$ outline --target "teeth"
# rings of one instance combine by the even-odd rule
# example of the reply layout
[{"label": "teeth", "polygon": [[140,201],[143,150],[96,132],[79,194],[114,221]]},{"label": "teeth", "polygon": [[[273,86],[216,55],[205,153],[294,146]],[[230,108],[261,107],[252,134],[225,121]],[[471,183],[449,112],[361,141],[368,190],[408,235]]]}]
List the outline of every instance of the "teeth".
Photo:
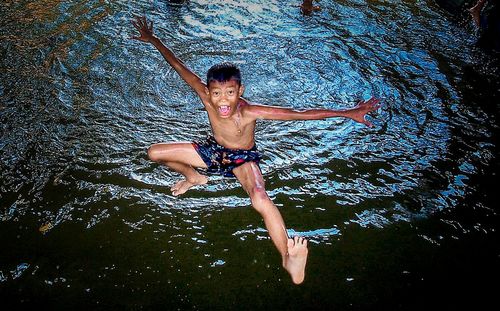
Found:
[{"label": "teeth", "polygon": [[230,111],[230,107],[228,106],[221,106],[220,105],[219,110],[222,114],[226,114]]}]

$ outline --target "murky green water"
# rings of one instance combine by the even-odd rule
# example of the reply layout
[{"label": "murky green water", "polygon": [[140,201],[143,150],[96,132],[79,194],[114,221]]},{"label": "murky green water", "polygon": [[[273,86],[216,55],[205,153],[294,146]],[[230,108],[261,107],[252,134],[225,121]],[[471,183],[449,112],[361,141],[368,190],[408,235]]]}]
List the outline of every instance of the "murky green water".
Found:
[{"label": "murky green water", "polygon": [[[165,1],[20,1],[1,2],[0,65],[1,174],[0,191],[0,303],[5,306],[25,306],[46,309],[275,309],[429,309],[435,306],[481,306],[494,300],[493,287],[486,285],[499,277],[498,210],[494,183],[497,179],[499,89],[497,56],[474,47],[475,33],[430,1],[319,1],[322,10],[310,16],[301,15],[298,1],[187,1],[178,4]],[[172,196],[168,188],[179,176],[147,160],[146,148],[154,142],[199,139],[209,132],[208,120],[195,94],[181,81],[153,47],[128,39],[135,33],[130,21],[133,15],[146,13],[155,23],[155,32],[195,71],[203,76],[211,64],[231,60],[241,67],[246,88],[245,97],[256,102],[300,108],[352,106],[357,100],[374,96],[382,98],[385,106],[371,118],[375,126],[368,128],[348,120],[259,122],[256,135],[265,159],[262,165],[270,195],[279,207],[290,230],[307,236],[311,243],[306,283],[293,287],[266,232],[263,223],[236,180],[213,177],[209,185],[191,190],[179,199]]]}]

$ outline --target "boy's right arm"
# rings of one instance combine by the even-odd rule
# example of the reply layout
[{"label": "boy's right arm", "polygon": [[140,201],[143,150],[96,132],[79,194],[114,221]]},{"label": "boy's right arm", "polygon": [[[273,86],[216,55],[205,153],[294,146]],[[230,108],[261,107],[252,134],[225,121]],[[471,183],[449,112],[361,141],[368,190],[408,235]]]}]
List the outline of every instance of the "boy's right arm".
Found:
[{"label": "boy's right arm", "polygon": [[173,52],[162,43],[160,39],[153,35],[153,23],[151,20],[148,25],[148,20],[144,17],[136,17],[136,20],[131,22],[139,32],[141,36],[132,36],[133,39],[153,44],[160,52],[164,58],[180,76],[198,95],[203,100],[206,95],[205,91],[206,85],[201,78],[189,69],[181,60],[177,58]]}]

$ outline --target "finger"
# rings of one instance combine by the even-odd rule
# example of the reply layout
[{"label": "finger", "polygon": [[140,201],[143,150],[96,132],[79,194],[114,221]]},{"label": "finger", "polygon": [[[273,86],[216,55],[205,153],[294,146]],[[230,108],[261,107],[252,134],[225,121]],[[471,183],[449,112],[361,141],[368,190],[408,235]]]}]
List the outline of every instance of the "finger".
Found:
[{"label": "finger", "polygon": [[372,97],[372,99],[371,97],[368,101],[369,104],[373,106],[374,105],[375,105],[380,101],[377,99]]},{"label": "finger", "polygon": [[150,21],[150,23],[149,30],[152,31],[153,29],[153,21]]},{"label": "finger", "polygon": [[135,21],[131,21],[131,22],[135,28],[139,30],[140,28],[136,22]]},{"label": "finger", "polygon": [[139,25],[143,24],[142,23],[141,16],[135,16],[136,20],[136,23]]},{"label": "finger", "polygon": [[364,122],[363,122],[366,126],[371,127],[373,127],[373,124],[369,121],[368,120],[364,120]]},{"label": "finger", "polygon": [[371,103],[370,102],[370,107],[372,111],[378,109],[380,107],[379,100],[377,100],[375,101]]}]

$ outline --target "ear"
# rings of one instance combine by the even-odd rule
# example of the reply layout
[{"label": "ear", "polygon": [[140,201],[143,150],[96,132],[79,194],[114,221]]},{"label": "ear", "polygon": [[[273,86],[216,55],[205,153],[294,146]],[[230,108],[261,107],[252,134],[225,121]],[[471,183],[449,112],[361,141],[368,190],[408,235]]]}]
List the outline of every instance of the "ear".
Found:
[{"label": "ear", "polygon": [[205,86],[205,91],[206,95],[209,95],[209,90],[207,86]]},{"label": "ear", "polygon": [[243,92],[244,94],[244,90],[245,88],[243,84],[241,86],[240,84],[239,91],[239,96],[242,96]]}]

